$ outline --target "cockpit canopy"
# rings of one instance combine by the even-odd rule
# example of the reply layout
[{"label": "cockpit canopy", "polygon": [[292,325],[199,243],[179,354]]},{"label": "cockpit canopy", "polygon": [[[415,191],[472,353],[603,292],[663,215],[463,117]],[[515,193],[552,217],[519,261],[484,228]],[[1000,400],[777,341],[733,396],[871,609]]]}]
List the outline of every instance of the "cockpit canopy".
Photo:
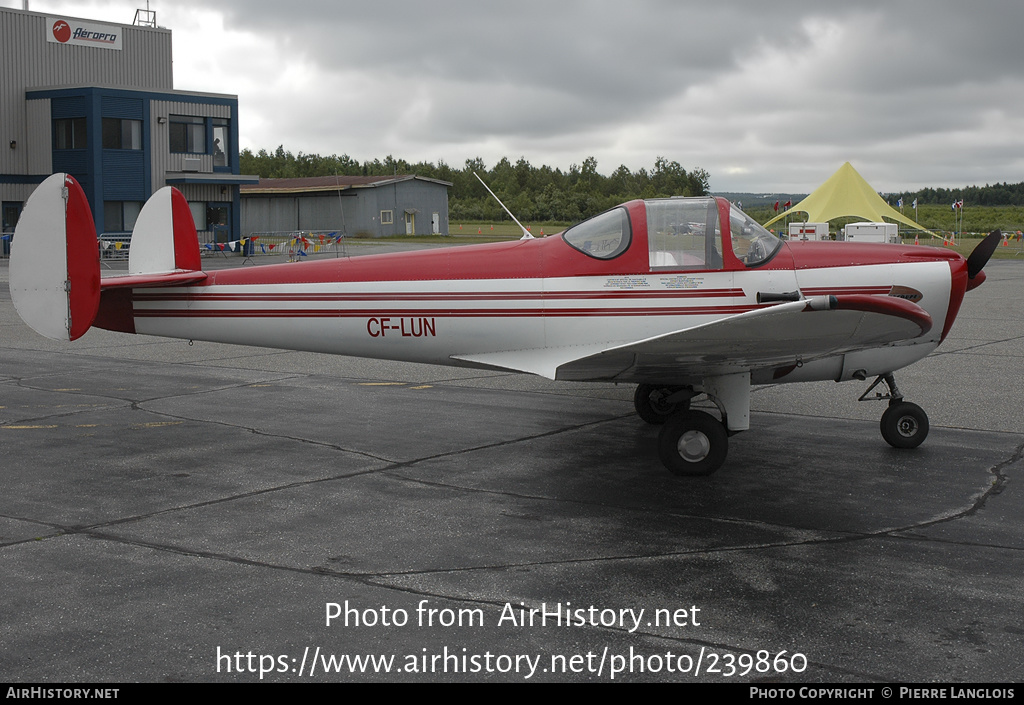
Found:
[{"label": "cockpit canopy", "polygon": [[[724,268],[723,238],[737,259],[746,267],[755,267],[769,260],[781,246],[781,241],[737,208],[713,197],[652,199],[644,202],[650,270],[715,270]],[[594,217],[567,230],[563,236],[569,245],[591,257],[608,260],[619,256],[629,248],[633,237],[633,228],[627,207],[618,207]],[[720,203],[728,206],[729,224],[724,239],[720,219]]]}]

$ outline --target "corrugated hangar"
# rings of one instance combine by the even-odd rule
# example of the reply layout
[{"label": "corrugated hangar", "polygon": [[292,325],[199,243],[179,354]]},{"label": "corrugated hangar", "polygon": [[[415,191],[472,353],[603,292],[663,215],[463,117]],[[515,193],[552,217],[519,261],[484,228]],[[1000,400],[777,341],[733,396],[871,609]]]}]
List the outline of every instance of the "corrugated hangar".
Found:
[{"label": "corrugated hangar", "polygon": [[241,213],[243,234],[251,235],[257,233],[283,233],[299,231],[334,231],[351,236],[376,237],[402,234],[419,235],[448,233],[448,189],[452,186],[450,182],[410,175],[390,176],[332,176],[286,179],[261,179],[258,184],[246,184],[241,187]]},{"label": "corrugated hangar", "polygon": [[98,233],[129,233],[145,200],[166,184],[178,187],[189,202],[202,241],[238,239],[241,228],[240,184],[258,182],[258,177],[240,175],[238,140],[238,101],[235,95],[180,91],[173,88],[171,31],[156,26],[154,13],[138,11],[135,25],[117,25],[0,7],[0,127],[0,190],[4,233],[12,232],[28,194],[51,172],[69,172],[82,184],[93,212]]}]

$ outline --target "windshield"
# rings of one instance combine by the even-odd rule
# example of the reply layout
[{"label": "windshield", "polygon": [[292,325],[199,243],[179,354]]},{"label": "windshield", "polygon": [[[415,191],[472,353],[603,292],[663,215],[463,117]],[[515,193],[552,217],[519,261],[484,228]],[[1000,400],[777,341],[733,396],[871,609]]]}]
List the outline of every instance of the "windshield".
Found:
[{"label": "windshield", "polygon": [[730,225],[732,245],[735,256],[748,267],[755,267],[769,260],[781,246],[781,241],[734,205],[730,209]]},{"label": "windshield", "polygon": [[571,228],[563,234],[564,240],[574,248],[592,257],[599,259],[612,259],[625,251],[630,243],[631,229],[628,213],[624,208],[619,207],[598,215]]}]

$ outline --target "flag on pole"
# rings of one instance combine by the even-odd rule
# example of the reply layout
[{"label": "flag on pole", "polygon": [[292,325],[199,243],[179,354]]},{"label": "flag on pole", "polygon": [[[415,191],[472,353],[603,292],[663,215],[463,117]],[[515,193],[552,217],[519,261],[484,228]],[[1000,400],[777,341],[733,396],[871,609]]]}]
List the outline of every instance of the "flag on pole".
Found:
[{"label": "flag on pole", "polygon": [[779,209],[780,202],[777,200],[774,204],[774,210],[776,213]]}]

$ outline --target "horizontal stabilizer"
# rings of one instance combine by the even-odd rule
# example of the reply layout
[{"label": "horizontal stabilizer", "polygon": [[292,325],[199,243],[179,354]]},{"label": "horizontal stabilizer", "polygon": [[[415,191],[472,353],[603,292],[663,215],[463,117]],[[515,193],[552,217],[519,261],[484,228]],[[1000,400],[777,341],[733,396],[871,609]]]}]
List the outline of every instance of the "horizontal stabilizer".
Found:
[{"label": "horizontal stabilizer", "polygon": [[116,275],[101,278],[101,290],[120,288],[148,288],[178,286],[201,283],[208,277],[207,273],[200,271],[177,271],[171,272],[154,274]]}]

